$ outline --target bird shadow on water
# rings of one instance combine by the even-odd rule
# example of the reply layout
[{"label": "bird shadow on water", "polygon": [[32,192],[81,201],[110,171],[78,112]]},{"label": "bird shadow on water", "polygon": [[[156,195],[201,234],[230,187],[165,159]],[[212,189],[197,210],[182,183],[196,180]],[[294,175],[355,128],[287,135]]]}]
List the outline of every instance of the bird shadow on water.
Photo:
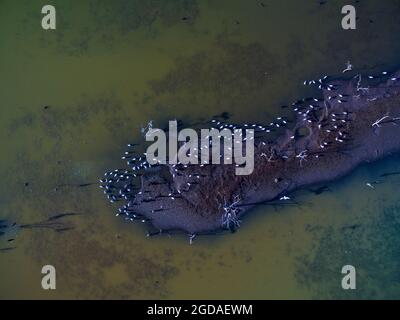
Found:
[{"label": "bird shadow on water", "polygon": [[17,232],[18,234],[19,228],[16,223],[10,223],[10,222],[6,220],[0,219],[0,253],[10,252],[16,248],[13,243],[14,243]]},{"label": "bird shadow on water", "polygon": [[74,228],[74,224],[70,221],[66,221],[65,219],[73,216],[80,215],[80,213],[67,212],[63,213],[55,214],[46,219],[36,222],[25,224],[19,224],[16,222],[11,222],[4,219],[0,219],[0,253],[4,253],[9,252],[17,248],[16,243],[17,236],[24,230],[29,229],[49,229],[55,232],[60,233],[75,229]]}]

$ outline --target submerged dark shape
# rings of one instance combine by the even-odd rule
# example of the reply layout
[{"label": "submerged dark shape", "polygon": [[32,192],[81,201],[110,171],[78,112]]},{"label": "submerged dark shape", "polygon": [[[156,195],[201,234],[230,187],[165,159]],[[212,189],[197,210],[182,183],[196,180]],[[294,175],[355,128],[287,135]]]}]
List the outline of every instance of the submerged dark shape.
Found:
[{"label": "submerged dark shape", "polygon": [[[63,218],[72,217],[80,214],[81,213],[65,212],[67,213],[62,213],[53,215],[46,219],[41,221],[27,224],[21,224],[13,223],[9,225],[8,233],[10,234],[17,235],[21,230],[28,229],[48,229],[52,230],[56,232],[61,232],[68,231],[74,229],[73,222],[67,221]],[[8,238],[7,242],[11,242],[15,240],[15,238]]]},{"label": "submerged dark shape", "polygon": [[220,114],[214,116],[213,118],[219,118],[224,120],[228,120],[231,116],[231,114],[230,113],[225,111],[226,112],[223,112]]},{"label": "submerged dark shape", "polygon": [[63,213],[54,215],[50,217],[49,217],[47,221],[50,221],[59,219],[64,217],[71,216],[79,215],[79,213],[75,213],[71,212],[72,213]]},{"label": "submerged dark shape", "polygon": [[314,189],[310,189],[310,192],[314,193],[315,195],[319,195],[327,191],[330,191],[329,187],[325,185],[323,186],[322,186],[318,188]]},{"label": "submerged dark shape", "polygon": [[397,175],[400,175],[400,172],[389,172],[387,173],[381,174],[380,177],[385,177]]},{"label": "submerged dark shape", "polygon": [[[145,162],[130,165],[134,171],[121,169],[106,173],[107,178],[102,180],[104,191],[112,202],[125,200],[126,204],[118,212],[128,220],[150,221],[153,227],[159,230],[181,230],[193,235],[222,229],[231,230],[237,229],[244,214],[257,204],[273,202],[284,205],[288,194],[297,189],[325,183],[339,178],[347,174],[362,163],[374,161],[400,150],[400,71],[380,79],[380,83],[372,85],[360,75],[348,80],[331,80],[326,76],[316,81],[305,81],[305,84],[318,86],[322,93],[322,97],[307,99],[300,99],[292,104],[296,117],[291,129],[284,129],[284,133],[273,140],[266,137],[274,129],[283,127],[282,122],[290,123],[281,118],[279,123],[273,122],[268,125],[256,125],[260,128],[255,143],[255,170],[250,176],[236,176],[234,165],[208,165],[201,167],[197,165],[181,166],[163,165],[150,169]],[[138,193],[128,186],[136,177],[135,170],[142,170],[140,189]],[[312,192],[319,194],[327,190],[319,188]]]},{"label": "submerged dark shape", "polygon": [[82,188],[94,185],[97,185],[97,183],[93,183],[93,182],[91,183],[74,184],[64,184],[56,186],[55,189],[56,191],[60,189],[60,188],[67,187],[78,187]]},{"label": "submerged dark shape", "polygon": [[342,227],[342,230],[351,230],[353,231],[361,227],[361,224],[352,224],[354,225],[350,225]]},{"label": "submerged dark shape", "polygon": [[0,252],[7,252],[12,250],[16,248],[14,247],[7,247],[15,240],[14,236],[15,237],[18,231],[18,228],[15,223],[12,223],[7,220],[0,220]]}]

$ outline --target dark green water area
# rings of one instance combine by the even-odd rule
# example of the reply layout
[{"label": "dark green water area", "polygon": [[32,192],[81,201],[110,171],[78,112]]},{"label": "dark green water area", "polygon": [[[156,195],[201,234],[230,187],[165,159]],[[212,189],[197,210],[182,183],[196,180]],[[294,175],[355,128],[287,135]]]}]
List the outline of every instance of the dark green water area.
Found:
[{"label": "dark green water area", "polygon": [[[57,10],[57,30],[45,31],[41,26],[43,0],[0,0],[0,220],[8,220],[0,235],[0,298],[28,298],[49,299],[78,298],[247,299],[400,298],[400,175],[380,177],[383,173],[400,171],[400,156],[394,155],[380,162],[362,166],[343,179],[327,184],[328,190],[320,195],[305,189],[294,193],[298,206],[262,206],[252,211],[244,220],[239,232],[211,237],[198,237],[191,247],[184,235],[146,238],[146,226],[115,218],[115,207],[111,206],[97,186],[76,187],[85,183],[96,183],[105,171],[125,165],[120,158],[127,143],[141,139],[139,128],[150,120],[160,123],[177,118],[194,122],[227,111],[236,122],[266,121],[280,115],[291,116],[290,111],[279,106],[314,93],[301,82],[327,74],[339,75],[349,59],[361,73],[393,69],[400,65],[400,0],[325,1],[321,6],[320,1],[241,0],[201,1],[177,0],[119,0],[51,1]],[[346,31],[341,28],[341,7],[346,4],[355,4],[358,17],[357,30]],[[47,264],[55,265],[57,272],[57,290],[47,292],[41,288],[41,267]],[[357,268],[357,290],[343,290],[341,268],[348,263]],[[62,223],[56,230],[48,225],[48,218],[61,213],[76,213],[55,221]],[[8,222],[37,226],[18,230],[9,226]],[[372,189],[365,184],[377,180],[383,181]]]}]

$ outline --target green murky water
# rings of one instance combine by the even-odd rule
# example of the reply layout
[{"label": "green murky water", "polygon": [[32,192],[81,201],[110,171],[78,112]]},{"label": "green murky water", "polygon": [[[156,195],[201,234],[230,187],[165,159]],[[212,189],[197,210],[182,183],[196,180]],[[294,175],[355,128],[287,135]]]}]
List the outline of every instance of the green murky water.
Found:
[{"label": "green murky water", "polygon": [[[54,190],[57,185],[96,182],[106,169],[122,167],[120,156],[126,143],[139,139],[138,128],[151,119],[159,122],[174,118],[196,121],[228,110],[235,120],[247,121],[271,118],[286,112],[280,105],[310,93],[301,85],[302,81],[324,74],[339,74],[347,60],[363,71],[391,68],[399,64],[400,42],[400,1],[360,1],[356,5],[359,18],[357,31],[345,31],[340,28],[341,7],[353,1],[329,1],[321,6],[318,1],[262,1],[206,1],[164,0],[118,1],[95,0],[53,1],[57,11],[57,31],[43,31],[40,26],[42,1],[32,0],[0,0],[0,178],[0,218],[25,224],[40,222],[57,213],[70,212],[82,213],[65,219],[74,228],[63,233],[48,229],[24,229],[12,243],[0,238],[0,248],[11,247],[15,249],[0,252],[0,298],[237,298],[254,299],[277,298],[400,298],[400,199],[398,195],[400,176],[389,176],[373,190],[364,185],[385,172],[400,171],[400,158],[395,156],[375,164],[363,166],[343,180],[329,184],[330,191],[317,196],[306,190],[295,193],[299,206],[282,208],[264,207],[256,209],[246,218],[240,231],[232,235],[198,238],[192,247],[184,236],[145,238],[146,228],[138,224],[127,224],[114,216],[114,210],[96,187],[65,187]],[[352,263],[357,269],[357,291],[341,290],[341,266]],[[57,291],[41,290],[41,267],[48,263],[57,268]]]}]

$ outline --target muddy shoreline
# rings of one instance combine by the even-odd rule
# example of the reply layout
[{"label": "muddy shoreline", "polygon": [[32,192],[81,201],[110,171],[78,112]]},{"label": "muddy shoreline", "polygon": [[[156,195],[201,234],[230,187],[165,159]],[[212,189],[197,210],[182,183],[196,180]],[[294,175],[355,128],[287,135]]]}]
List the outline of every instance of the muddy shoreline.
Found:
[{"label": "muddy shoreline", "polygon": [[127,220],[149,222],[157,231],[180,230],[192,235],[227,229],[234,230],[240,226],[240,221],[247,212],[258,203],[265,203],[269,201],[287,201],[290,197],[290,192],[310,185],[332,181],[344,176],[362,163],[375,161],[400,150],[400,70],[387,76],[371,77],[357,75],[346,80],[317,80],[322,93],[322,97],[311,99],[302,99],[292,104],[296,117],[291,129],[287,129],[272,143],[262,135],[257,138],[255,144],[255,170],[250,176],[235,176],[235,165],[209,165],[202,167],[194,165],[179,169],[166,165],[144,171],[141,177],[141,190],[124,197],[127,202],[122,211]]}]

